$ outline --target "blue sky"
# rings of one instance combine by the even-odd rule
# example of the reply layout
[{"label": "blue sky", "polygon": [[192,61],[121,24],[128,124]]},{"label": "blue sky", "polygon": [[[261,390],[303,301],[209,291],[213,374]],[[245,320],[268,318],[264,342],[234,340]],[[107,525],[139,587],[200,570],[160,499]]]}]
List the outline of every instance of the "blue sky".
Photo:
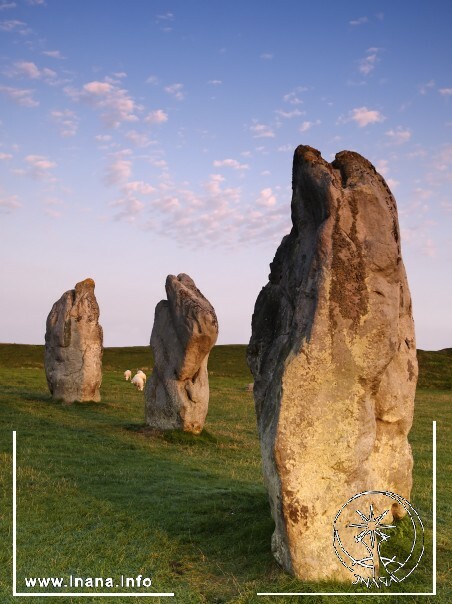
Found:
[{"label": "blue sky", "polygon": [[341,149],[353,149],[368,158],[386,179],[398,202],[404,258],[413,299],[418,348],[437,349],[452,345],[451,241],[452,95],[452,4],[448,1],[314,3],[298,1],[228,3],[215,1],[0,0],[0,212],[3,292],[0,301],[0,342],[43,343],[46,317],[54,301],[83,278],[94,277],[106,346],[145,345],[149,341],[156,303],[163,297],[166,274],[188,273],[217,310],[220,326],[219,343],[247,343],[252,311],[279,242],[290,229],[292,151],[301,143],[317,147],[330,162]]}]

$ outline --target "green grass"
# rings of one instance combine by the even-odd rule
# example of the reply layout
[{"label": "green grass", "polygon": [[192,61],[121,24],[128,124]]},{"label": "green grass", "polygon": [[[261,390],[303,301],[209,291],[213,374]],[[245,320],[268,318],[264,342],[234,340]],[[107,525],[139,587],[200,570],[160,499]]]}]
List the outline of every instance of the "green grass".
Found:
[{"label": "green grass", "polygon": [[[124,368],[151,370],[153,360],[148,347],[112,348],[105,351],[101,403],[65,405],[50,400],[43,370],[43,346],[0,345],[0,454],[1,458],[0,603],[17,601],[11,596],[12,574],[12,429],[17,430],[18,492],[18,581],[21,590],[24,576],[76,576],[86,577],[151,576],[155,592],[175,591],[175,599],[153,598],[151,602],[193,604],[300,602],[297,597],[257,597],[257,591],[311,592],[351,590],[351,585],[303,583],[284,573],[273,559],[269,546],[273,527],[262,477],[252,394],[245,390],[251,379],[245,360],[245,346],[217,346],[209,361],[211,397],[206,428],[199,437],[179,432],[157,434],[144,426],[143,395],[122,379]],[[451,487],[449,483],[451,454],[447,433],[452,397],[450,386],[451,352],[420,353],[422,388],[418,388],[414,424],[410,437],[415,461],[412,503],[425,523],[427,552],[411,577],[390,591],[432,591],[432,419],[438,421],[438,520],[437,525],[438,597],[410,597],[415,602],[447,602],[448,554],[451,545],[450,516]],[[91,601],[106,603],[150,602],[149,598],[105,598]],[[303,601],[344,602],[344,597],[307,597]],[[407,602],[403,596],[380,596],[377,602]],[[21,598],[22,603],[48,604],[49,598]],[[91,598],[60,598],[64,602],[90,603]],[[350,601],[363,602],[359,594]],[[361,585],[352,590],[366,591]]]}]

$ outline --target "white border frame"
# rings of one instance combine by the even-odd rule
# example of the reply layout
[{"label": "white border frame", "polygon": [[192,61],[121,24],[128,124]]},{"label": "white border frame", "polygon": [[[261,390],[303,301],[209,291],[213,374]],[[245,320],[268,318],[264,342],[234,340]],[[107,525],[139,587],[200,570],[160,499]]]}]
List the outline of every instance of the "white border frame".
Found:
[{"label": "white border frame", "polygon": [[433,540],[432,544],[433,550],[433,567],[432,592],[417,592],[413,593],[403,592],[344,592],[339,592],[335,593],[329,592],[320,592],[316,593],[308,592],[293,593],[287,592],[258,592],[256,596],[437,596],[436,571],[436,509],[436,425],[436,421],[433,421],[433,479],[432,483],[433,497]]},{"label": "white border frame", "polygon": [[136,593],[104,592],[56,592],[52,593],[42,592],[17,592],[17,543],[16,538],[17,516],[17,440],[16,431],[13,431],[13,597],[105,597],[173,597],[175,593],[152,593],[146,592]]}]

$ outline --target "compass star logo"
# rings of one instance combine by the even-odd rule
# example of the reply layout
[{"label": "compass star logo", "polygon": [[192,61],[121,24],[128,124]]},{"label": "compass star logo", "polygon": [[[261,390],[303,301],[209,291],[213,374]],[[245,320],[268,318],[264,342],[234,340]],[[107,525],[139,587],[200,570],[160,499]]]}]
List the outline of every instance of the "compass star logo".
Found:
[{"label": "compass star logo", "polygon": [[[386,510],[377,517],[374,516],[373,504],[370,504],[370,510],[368,518],[359,510],[355,512],[362,518],[363,522],[348,524],[348,528],[354,528],[363,529],[359,534],[355,536],[355,541],[363,543],[371,557],[363,559],[371,561],[372,565],[372,577],[375,581],[379,565],[379,551],[378,546],[379,540],[386,541],[391,537],[382,531],[382,529],[391,529],[396,528],[396,525],[384,524],[380,521],[388,514],[389,509]],[[366,542],[366,537],[368,537],[370,543]]]},{"label": "compass star logo", "polygon": [[[355,583],[363,582],[369,587],[373,585],[378,587],[401,581],[410,575],[417,566],[424,551],[424,533],[422,523],[416,511],[408,501],[399,495],[388,491],[368,491],[358,494],[347,501],[338,512],[333,523],[333,547],[341,563],[355,575]],[[405,524],[412,540],[411,548],[407,556],[396,547],[391,553],[391,538],[395,541],[398,525],[385,522],[386,518],[391,519],[395,509],[407,515],[408,520]]]}]

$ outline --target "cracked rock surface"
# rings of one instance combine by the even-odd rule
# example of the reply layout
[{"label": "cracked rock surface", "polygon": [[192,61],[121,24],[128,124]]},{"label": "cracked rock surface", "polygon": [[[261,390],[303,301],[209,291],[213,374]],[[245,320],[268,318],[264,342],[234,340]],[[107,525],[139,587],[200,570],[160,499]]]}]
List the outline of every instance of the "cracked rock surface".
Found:
[{"label": "cracked rock surface", "polygon": [[99,307],[94,292],[95,283],[91,278],[76,284],[75,289],[65,292],[53,306],[47,318],[45,340],[45,369],[48,386],[54,399],[61,399],[67,403],[78,401],[101,401],[100,388],[102,376],[103,332],[99,322]]},{"label": "cracked rock surface", "polygon": [[[305,580],[334,579],[352,581],[354,576],[339,561],[332,546],[332,525],[337,512],[350,497],[367,490],[392,491],[409,500],[412,483],[412,454],[407,438],[412,422],[415,390],[418,372],[410,293],[401,254],[396,203],[387,185],[369,161],[353,151],[341,151],[331,164],[323,159],[319,151],[307,146],[296,148],[293,165],[292,231],[283,238],[272,263],[268,282],[258,295],[252,320],[252,334],[248,350],[248,362],[254,377],[254,395],[265,477],[275,526],[271,547],[276,558],[286,570]],[[347,546],[357,559],[366,555],[363,544],[355,542],[352,530]],[[383,520],[388,523],[406,512],[396,503]],[[355,511],[351,511],[350,522],[360,521]],[[380,499],[375,495],[374,508],[377,513]]]},{"label": "cracked rock surface", "polygon": [[214,309],[210,303],[197,288],[193,280],[187,274],[180,274],[176,277],[172,275],[167,276],[165,287],[168,299],[160,301],[156,306],[154,322],[150,342],[154,355],[154,369],[151,377],[147,382],[145,390],[145,418],[148,425],[159,430],[179,429],[199,434],[203,428],[208,409],[209,391],[207,364],[210,351],[216,342],[218,335],[218,322]]}]

